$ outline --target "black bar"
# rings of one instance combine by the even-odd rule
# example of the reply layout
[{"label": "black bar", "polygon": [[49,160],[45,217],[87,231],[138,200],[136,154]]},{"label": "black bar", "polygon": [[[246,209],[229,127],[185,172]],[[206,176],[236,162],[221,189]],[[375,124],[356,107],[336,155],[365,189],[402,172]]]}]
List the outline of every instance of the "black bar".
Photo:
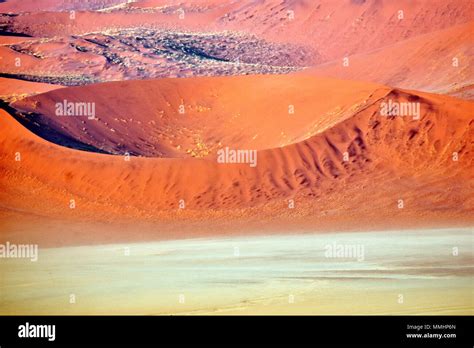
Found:
[{"label": "black bar", "polygon": [[[473,316],[307,316],[24,316],[2,316],[0,320],[0,348],[20,346],[99,345],[118,345],[141,346],[160,343],[162,345],[227,345],[231,344],[244,345],[269,345],[282,344],[290,346],[304,345],[315,346],[359,345],[426,346],[473,347]],[[48,337],[36,338],[19,338],[19,325],[25,325],[28,321],[30,325],[55,325],[55,341],[48,341]],[[408,338],[406,334],[448,334],[457,336],[440,338],[426,337]],[[440,328],[441,325],[454,325],[456,328]]]}]

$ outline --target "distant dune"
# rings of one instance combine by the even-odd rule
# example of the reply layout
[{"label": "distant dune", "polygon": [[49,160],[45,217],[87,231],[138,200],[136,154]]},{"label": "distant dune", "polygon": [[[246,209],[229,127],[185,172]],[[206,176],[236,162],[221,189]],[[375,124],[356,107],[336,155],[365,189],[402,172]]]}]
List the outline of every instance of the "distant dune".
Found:
[{"label": "distant dune", "polygon": [[[366,53],[349,57],[347,66],[343,66],[343,60],[341,59],[305,70],[305,74],[309,72],[319,75],[344,79],[370,81],[397,87],[428,91],[445,94],[454,94],[461,97],[473,98],[468,92],[474,84],[474,76],[470,71],[474,63],[474,21],[469,23],[443,30],[419,36]],[[465,89],[467,93],[462,93]]]},{"label": "distant dune", "polygon": [[[57,0],[41,1],[41,8],[36,1],[13,1],[0,3],[0,12],[12,12],[18,14],[0,16],[0,27],[7,32],[35,37],[18,39],[0,38],[0,70],[9,77],[62,85],[80,85],[106,81],[147,78],[291,73],[296,70],[336,61],[336,65],[345,57],[353,58],[353,70],[347,77],[359,79],[367,74],[369,80],[402,88],[427,87],[426,91],[446,91],[468,96],[471,92],[464,92],[465,85],[452,86],[458,75],[450,71],[449,64],[454,56],[459,56],[461,66],[457,71],[468,69],[472,54],[470,34],[474,17],[474,4],[471,0],[389,1],[370,0],[364,1],[303,0],[239,1],[195,0],[187,1],[150,0],[130,2],[114,0],[92,1],[79,5]],[[346,72],[339,72],[337,67],[321,68],[327,76],[346,77]],[[406,69],[417,72],[406,82]],[[416,73],[429,69],[427,78],[419,77]],[[19,57],[21,61],[20,67],[14,64]],[[443,59],[450,60],[443,67]]]},{"label": "distant dune", "polygon": [[[107,241],[161,239],[194,235],[218,235],[241,232],[244,225],[247,232],[362,229],[473,224],[473,135],[472,102],[444,96],[390,88],[372,84],[325,79],[301,75],[283,75],[116,82],[57,90],[24,99],[12,105],[19,110],[40,114],[33,121],[62,135],[57,142],[72,138],[111,153],[138,152],[142,157],[113,156],[69,149],[38,138],[4,112],[0,120],[4,131],[0,136],[2,222],[12,228],[1,238],[37,240],[50,244],[91,243]],[[97,120],[89,120],[85,117],[58,117],[54,115],[54,103],[63,100],[97,102]],[[224,147],[258,150],[258,166],[216,162],[217,149]],[[420,102],[420,118],[380,115],[381,104],[390,102]],[[46,233],[39,222],[34,232],[24,226],[35,223],[37,217],[48,217]],[[109,224],[98,234],[91,225],[97,222]],[[188,139],[199,139],[190,153]],[[185,104],[185,114],[177,113],[180,103]],[[292,102],[296,113],[288,114],[288,107]],[[15,161],[15,152],[21,153],[21,161]],[[61,239],[53,239],[61,228]],[[70,208],[70,199],[75,201],[75,209]],[[294,200],[294,208],[289,208],[289,200]],[[121,143],[120,151],[113,145]]]},{"label": "distant dune", "polygon": [[[18,32],[36,36],[70,35],[137,26],[206,31],[227,30],[237,30],[255,34],[270,40],[300,42],[322,49],[323,59],[330,60],[346,54],[350,55],[365,52],[416,36],[474,20],[474,4],[468,0],[441,0],[419,1],[404,0],[393,2],[374,0],[352,0],[336,2],[332,0],[280,0],[260,1],[248,0],[240,1],[198,0],[185,1],[153,0],[133,2],[118,10],[98,12],[78,10],[72,21],[68,12],[69,5],[59,0],[51,0],[42,9],[46,12],[39,12],[35,1],[13,0],[0,5],[0,12],[29,12],[16,17],[2,19],[4,23]],[[120,3],[120,1],[93,1],[83,8],[107,7],[111,2]],[[403,15],[399,18],[399,11],[403,11]],[[63,12],[49,12],[54,10]]]}]

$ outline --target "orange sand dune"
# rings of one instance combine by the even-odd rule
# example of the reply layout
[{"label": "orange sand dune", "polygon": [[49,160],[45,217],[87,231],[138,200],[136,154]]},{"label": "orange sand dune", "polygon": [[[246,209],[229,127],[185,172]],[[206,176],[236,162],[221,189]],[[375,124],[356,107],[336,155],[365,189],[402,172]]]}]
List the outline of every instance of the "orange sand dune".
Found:
[{"label": "orange sand dune", "polygon": [[[216,121],[211,127],[232,147],[253,145],[250,137],[255,131],[261,138],[254,148],[258,150],[258,165],[217,163],[215,148],[203,158],[194,158],[175,150],[165,153],[164,158],[124,157],[73,150],[50,143],[32,134],[5,112],[0,115],[0,189],[2,240],[37,241],[48,245],[83,244],[130,240],[144,240],[235,233],[296,232],[322,230],[365,230],[383,227],[388,229],[411,226],[472,225],[474,203],[472,170],[474,166],[472,102],[449,97],[366,84],[293,75],[277,76],[267,76],[140,81],[112,83],[56,90],[17,102],[14,106],[48,112],[40,122],[55,122],[47,103],[61,97],[86,99],[96,97],[99,104],[110,99],[110,113],[98,116],[111,120],[119,112],[134,115],[121,130],[124,144],[133,147],[136,133],[146,136],[139,122],[156,118],[158,130],[169,122],[174,126],[166,129],[169,137],[181,140],[176,124],[208,136],[200,115],[195,111],[179,116],[167,109],[161,121],[156,107],[166,99],[174,111],[182,99],[213,106],[201,116]],[[380,103],[389,102],[420,102],[420,118],[380,115]],[[98,133],[106,130],[99,122],[90,120],[84,127],[98,132],[95,141],[102,141]],[[228,120],[235,111],[236,95],[241,97],[237,104],[242,108],[239,122]],[[75,121],[67,119],[64,123],[72,136],[78,135]],[[286,107],[291,101],[295,106],[295,115],[286,115],[277,109]],[[288,140],[278,136],[277,129],[292,135]],[[234,137],[240,125],[242,138]],[[107,136],[109,145],[119,139]],[[314,108],[305,105],[310,99]],[[289,200],[294,200],[294,207],[289,206]],[[255,92],[266,89],[265,95]],[[212,102],[213,93],[219,97]],[[19,153],[22,160],[15,161]]]},{"label": "orange sand dune", "polygon": [[0,99],[6,100],[11,102],[29,95],[42,93],[57,89],[62,87],[60,86],[43,83],[30,82],[7,78],[0,78]]},{"label": "orange sand dune", "polygon": [[328,63],[306,70],[305,74],[309,72],[317,75],[352,80],[370,81],[397,87],[428,91],[446,94],[453,93],[474,84],[474,77],[471,71],[471,67],[474,63],[474,21],[469,23],[420,36],[378,49],[372,52],[349,57],[349,65],[344,67],[342,59]]},{"label": "orange sand dune", "polygon": [[[261,150],[280,147],[303,140],[351,115],[357,107],[362,107],[378,85],[349,82],[342,89],[340,80],[318,79],[302,75],[290,79],[282,75],[269,77],[261,76],[243,76],[233,80],[223,77],[211,78],[146,80],[139,83],[132,81],[92,85],[87,88],[66,88],[15,103],[14,107],[22,111],[41,114],[35,121],[67,136],[109,153],[118,154],[128,153],[152,157],[205,157],[226,146],[237,148]],[[97,120],[91,120],[86,117],[56,117],[56,104],[65,102],[95,102],[95,113]],[[326,94],[325,99],[313,97],[322,93]]]},{"label": "orange sand dune", "polygon": [[[241,28],[273,41],[284,41],[299,42],[315,48],[320,54],[320,61],[325,61],[349,55],[366,52],[416,36],[474,20],[474,4],[470,1],[451,1],[441,0],[419,1],[403,0],[399,1],[357,0],[344,1],[322,0],[294,0],[276,1],[249,1],[218,21],[229,27],[236,29]],[[404,11],[399,19],[399,11]],[[295,18],[290,20],[290,14]]]},{"label": "orange sand dune", "polygon": [[[470,1],[455,1],[437,0],[421,1],[401,0],[397,1],[359,0],[338,1],[330,0],[280,0],[260,1],[250,0],[225,2],[217,0],[192,0],[184,2],[179,0],[145,0],[128,4],[129,8],[168,9],[172,16],[177,17],[177,10],[181,9],[196,21],[205,16],[207,21],[201,23],[215,29],[224,27],[228,29],[248,31],[271,40],[299,42],[320,48],[326,58],[334,58],[342,55],[364,52],[422,34],[460,24],[474,19],[474,4]],[[185,26],[192,23],[190,19],[172,22],[176,25]],[[403,11],[403,16],[399,19],[399,11]]]},{"label": "orange sand dune", "polygon": [[5,46],[3,45],[8,45],[22,43],[36,40],[37,39],[32,37],[14,36],[4,36],[0,35],[0,45]]}]

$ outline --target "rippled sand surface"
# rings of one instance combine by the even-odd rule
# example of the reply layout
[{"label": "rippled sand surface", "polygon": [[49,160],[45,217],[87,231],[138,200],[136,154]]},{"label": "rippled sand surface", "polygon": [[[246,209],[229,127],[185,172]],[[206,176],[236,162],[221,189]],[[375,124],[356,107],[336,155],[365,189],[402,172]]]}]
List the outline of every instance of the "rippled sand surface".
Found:
[{"label": "rippled sand surface", "polygon": [[[473,229],[445,229],[441,230],[399,231],[340,234],[314,234],[278,236],[202,239],[126,244],[40,249],[37,263],[26,259],[0,259],[0,314],[454,314],[474,314],[472,289],[474,271]],[[353,247],[360,253],[329,258],[328,250],[339,246]]]}]

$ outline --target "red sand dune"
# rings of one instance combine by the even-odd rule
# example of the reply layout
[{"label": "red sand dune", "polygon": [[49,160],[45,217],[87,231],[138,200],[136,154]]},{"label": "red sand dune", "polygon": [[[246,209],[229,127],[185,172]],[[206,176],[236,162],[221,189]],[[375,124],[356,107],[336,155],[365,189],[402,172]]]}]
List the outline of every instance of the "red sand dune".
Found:
[{"label": "red sand dune", "polygon": [[[16,102],[14,107],[44,112],[41,122],[49,122],[55,126],[64,121],[68,135],[79,136],[76,120],[53,117],[50,102],[66,97],[76,101],[96,98],[98,111],[108,100],[112,112],[98,116],[111,124],[115,116],[128,114],[132,120],[122,127],[117,121],[117,134],[111,136],[99,121],[87,121],[85,128],[96,134],[94,139],[110,145],[121,138],[127,147],[134,148],[138,133],[151,143],[151,132],[165,130],[168,138],[178,141],[165,149],[166,140],[154,139],[155,147],[163,149],[163,158],[132,157],[129,162],[123,157],[73,150],[50,143],[32,134],[6,113],[1,114],[0,157],[0,188],[2,240],[29,240],[49,245],[154,239],[200,235],[218,235],[245,232],[341,230],[472,224],[474,203],[473,186],[473,103],[446,96],[396,89],[370,84],[324,79],[301,75],[286,75],[118,82],[57,90]],[[208,142],[219,140],[209,138],[211,134],[219,134],[223,146],[253,146],[258,150],[258,165],[216,163],[214,148],[201,159],[175,149],[181,139],[180,130],[200,131]],[[380,103],[388,100],[421,103],[420,121],[410,117],[380,116]],[[212,106],[210,110],[176,115],[175,111],[182,98],[190,106]],[[136,121],[156,120],[157,126],[149,129]],[[295,104],[295,115],[284,114],[289,103]],[[242,109],[239,120],[231,121],[237,107]],[[295,209],[288,209],[288,199],[295,199]],[[69,208],[70,199],[75,199],[76,209]],[[184,200],[187,208],[179,209],[179,200]],[[452,152],[458,153],[459,161],[453,161]],[[287,140],[279,134],[280,130],[289,134]],[[15,161],[16,152],[21,153],[21,161]],[[349,153],[349,161],[343,161],[344,152]],[[162,118],[158,107],[166,108]],[[234,131],[239,129],[242,136],[237,138]],[[400,198],[404,203],[403,209],[398,208]],[[253,143],[253,133],[260,134]],[[212,132],[207,134],[207,121]]]},{"label": "red sand dune", "polygon": [[[377,86],[372,84],[349,82],[342,89],[340,81],[299,76],[291,79],[284,76],[265,77],[261,76],[243,76],[236,79],[222,77],[210,78],[145,80],[139,83],[132,81],[92,85],[87,88],[76,87],[63,89],[32,98],[27,98],[12,105],[19,110],[42,114],[36,121],[68,136],[109,153],[122,154],[127,151],[133,154],[151,157],[204,157],[220,148],[227,146],[238,148],[259,150],[280,147],[303,140],[333,125],[354,111],[354,107],[363,103]],[[71,102],[94,102],[97,120],[90,120],[85,117],[56,117],[56,103]],[[326,91],[332,91],[323,99],[314,96]],[[179,113],[181,104],[185,114]],[[250,115],[262,115],[257,118]]]},{"label": "red sand dune", "polygon": [[[246,4],[236,9],[225,18],[219,20],[226,26],[236,29],[241,28],[273,41],[288,40],[301,42],[314,48],[320,53],[322,62],[348,55],[366,52],[420,35],[474,20],[474,3],[470,1],[449,1],[443,0],[419,1],[403,0],[399,1],[359,0],[338,1],[328,0],[288,0],[284,1],[250,1]],[[287,20],[289,9],[294,11],[294,20]],[[399,10],[403,10],[403,19],[398,19]]]},{"label": "red sand dune", "polygon": [[[392,45],[386,46],[374,51],[349,57],[349,66],[343,66],[343,60],[339,59],[307,70],[303,73],[311,72],[317,75],[344,79],[369,81],[402,88],[415,89],[445,94],[458,93],[460,89],[468,88],[474,84],[474,77],[471,71],[474,60],[474,21],[469,23],[409,39]],[[452,60],[456,58],[457,62]]]}]

